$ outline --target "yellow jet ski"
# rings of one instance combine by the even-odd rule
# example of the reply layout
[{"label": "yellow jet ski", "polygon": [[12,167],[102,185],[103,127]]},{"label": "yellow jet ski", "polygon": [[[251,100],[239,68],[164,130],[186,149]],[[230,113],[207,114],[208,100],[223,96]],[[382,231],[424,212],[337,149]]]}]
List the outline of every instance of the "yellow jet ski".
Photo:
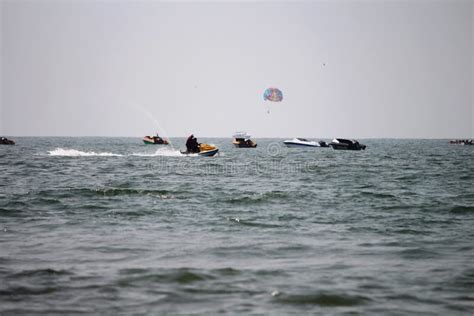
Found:
[{"label": "yellow jet ski", "polygon": [[199,144],[199,152],[195,153],[190,152],[186,151],[181,151],[181,153],[187,155],[192,154],[196,154],[200,156],[206,156],[211,157],[217,154],[219,150],[216,146],[208,144]]}]

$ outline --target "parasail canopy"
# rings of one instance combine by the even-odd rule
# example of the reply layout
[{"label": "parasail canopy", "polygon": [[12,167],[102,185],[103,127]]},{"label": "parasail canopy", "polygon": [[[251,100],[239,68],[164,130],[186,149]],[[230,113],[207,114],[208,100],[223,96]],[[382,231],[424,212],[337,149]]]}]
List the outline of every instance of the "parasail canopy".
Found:
[{"label": "parasail canopy", "polygon": [[271,87],[267,89],[266,89],[263,96],[265,101],[280,102],[283,100],[283,95],[282,91],[277,88]]}]

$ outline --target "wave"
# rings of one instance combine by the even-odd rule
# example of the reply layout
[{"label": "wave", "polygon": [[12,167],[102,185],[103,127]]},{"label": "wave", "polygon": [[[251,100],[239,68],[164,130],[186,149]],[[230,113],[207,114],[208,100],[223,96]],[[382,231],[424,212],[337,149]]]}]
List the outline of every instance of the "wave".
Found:
[{"label": "wave", "polygon": [[227,221],[230,221],[238,223],[245,226],[249,226],[265,228],[277,228],[281,227],[280,225],[263,223],[246,220],[243,220],[238,217],[234,217],[236,218],[227,218]]},{"label": "wave", "polygon": [[367,303],[370,299],[366,297],[362,296],[355,296],[343,294],[321,293],[317,293],[315,294],[284,295],[276,296],[277,301],[280,303],[296,305],[317,305],[327,307],[345,307],[361,305]]},{"label": "wave", "polygon": [[450,210],[451,213],[458,214],[467,214],[474,213],[474,206],[456,205],[457,206],[453,206]]},{"label": "wave", "polygon": [[163,199],[169,199],[174,198],[173,192],[167,190],[151,189],[145,189],[123,188],[83,188],[79,189],[68,189],[76,194],[84,196],[111,196],[134,195],[151,195],[159,197]]},{"label": "wave", "polygon": [[9,277],[16,278],[23,277],[44,276],[49,276],[54,275],[52,276],[67,275],[72,275],[73,273],[67,270],[56,270],[51,268],[47,268],[45,269],[25,270],[16,273]]},{"label": "wave", "polygon": [[361,191],[359,194],[359,195],[364,196],[376,198],[385,199],[396,199],[397,197],[396,195],[389,193],[380,192],[370,191]]},{"label": "wave", "polygon": [[215,279],[215,276],[204,272],[186,268],[179,268],[166,271],[150,271],[139,269],[125,269],[120,272],[128,276],[121,278],[117,282],[119,286],[124,287],[135,286],[140,283],[171,283],[188,284],[196,282]]},{"label": "wave", "polygon": [[96,156],[113,157],[119,157],[124,156],[120,154],[116,154],[108,152],[98,152],[100,153],[92,152],[86,152],[73,149],[69,149],[57,148],[55,150],[49,151],[48,152],[50,156],[55,156],[76,157],[83,157],[81,156],[90,157]]},{"label": "wave", "polygon": [[43,287],[36,287],[18,286],[14,286],[6,289],[0,289],[0,297],[24,296],[41,295],[50,294],[62,290],[58,287],[49,286]]},{"label": "wave", "polygon": [[290,196],[286,193],[281,191],[269,191],[271,192],[259,193],[244,193],[239,196],[237,193],[238,196],[220,200],[220,201],[231,204],[244,204],[242,205],[250,204],[254,204],[270,202],[274,200],[285,200]]}]

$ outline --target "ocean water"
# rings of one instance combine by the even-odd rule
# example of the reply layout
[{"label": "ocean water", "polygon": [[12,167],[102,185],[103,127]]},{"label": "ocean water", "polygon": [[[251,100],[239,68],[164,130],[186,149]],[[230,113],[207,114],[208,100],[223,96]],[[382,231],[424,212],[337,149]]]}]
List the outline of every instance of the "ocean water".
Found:
[{"label": "ocean water", "polygon": [[280,139],[258,139],[258,149],[238,149],[231,146],[230,139],[198,139],[219,146],[221,154],[214,158],[183,156],[178,152],[185,139],[172,139],[173,146],[146,146],[135,138],[16,138],[17,146],[0,146],[0,315],[46,314],[191,315],[344,315],[348,314],[375,315],[472,315],[474,308],[474,146],[449,145],[446,140],[362,140],[369,148],[361,152],[336,151],[329,148],[309,149],[286,149]]}]

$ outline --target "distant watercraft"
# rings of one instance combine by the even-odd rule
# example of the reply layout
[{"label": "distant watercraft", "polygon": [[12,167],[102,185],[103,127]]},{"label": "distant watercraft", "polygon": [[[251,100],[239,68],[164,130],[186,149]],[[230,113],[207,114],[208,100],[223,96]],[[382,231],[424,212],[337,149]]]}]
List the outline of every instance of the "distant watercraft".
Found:
[{"label": "distant watercraft", "polygon": [[170,143],[167,140],[162,138],[158,135],[155,136],[146,136],[143,138],[143,142],[146,144],[167,145]]},{"label": "distant watercraft", "polygon": [[257,143],[249,138],[251,138],[251,135],[250,135],[245,132],[236,132],[233,136],[234,139],[232,143],[233,143],[235,147],[242,148],[253,148],[257,147]]},{"label": "distant watercraft", "polygon": [[12,140],[10,140],[4,137],[1,137],[0,140],[0,144],[5,145],[15,145],[15,142]]},{"label": "distant watercraft", "polygon": [[329,144],[333,149],[338,150],[364,150],[366,149],[366,145],[360,144],[358,141],[354,140],[336,138],[332,140],[333,141]]},{"label": "distant watercraft", "polygon": [[327,143],[323,142],[310,141],[304,138],[295,138],[291,140],[285,140],[284,143],[287,147],[327,147]]},{"label": "distant watercraft", "polygon": [[474,141],[471,139],[459,140],[459,139],[457,140],[452,140],[449,142],[450,144],[465,145],[474,145]]}]

